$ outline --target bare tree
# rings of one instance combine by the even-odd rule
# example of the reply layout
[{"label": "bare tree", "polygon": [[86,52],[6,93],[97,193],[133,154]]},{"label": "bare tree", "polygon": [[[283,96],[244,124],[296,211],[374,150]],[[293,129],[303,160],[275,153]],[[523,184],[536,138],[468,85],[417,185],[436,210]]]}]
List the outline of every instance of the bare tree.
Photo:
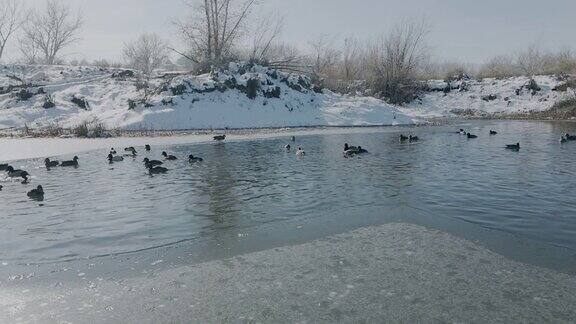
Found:
[{"label": "bare tree", "polygon": [[187,44],[188,48],[186,53],[176,52],[186,57],[202,67],[200,69],[207,69],[211,65],[220,65],[226,61],[238,40],[243,34],[247,20],[250,16],[252,7],[255,5],[256,0],[216,0],[204,0],[199,5],[189,2],[190,14],[186,20],[175,22],[181,36]]},{"label": "bare tree", "polygon": [[342,56],[341,71],[342,79],[347,82],[351,82],[355,81],[359,79],[362,68],[362,52],[360,42],[355,38],[350,37],[345,39],[343,48],[342,52]]},{"label": "bare tree", "polygon": [[[22,46],[36,49],[41,55],[43,63],[48,64],[54,64],[62,50],[79,40],[77,34],[83,23],[82,17],[80,13],[72,13],[70,7],[56,0],[46,0],[45,7],[41,13],[37,11],[32,13],[29,18],[23,29],[23,35],[20,41]],[[25,53],[26,48],[20,50]]]},{"label": "bare tree", "polygon": [[416,96],[417,86],[417,73],[421,62],[426,61],[429,51],[426,45],[425,40],[430,28],[426,21],[423,20],[419,22],[413,21],[406,21],[396,25],[388,35],[375,42],[370,46],[367,61],[369,71],[368,80],[373,90],[381,96],[386,98],[392,103],[399,104],[411,101]]},{"label": "bare tree", "polygon": [[518,53],[516,59],[518,65],[522,71],[525,75],[530,77],[535,75],[542,74],[546,65],[546,54],[536,45],[530,45],[530,46]]},{"label": "bare tree", "polygon": [[284,18],[271,15],[267,15],[263,18],[259,19],[252,33],[251,48],[250,47],[249,59],[252,61],[267,64],[271,58],[270,56],[272,48],[281,34],[284,24]]},{"label": "bare tree", "polygon": [[153,71],[168,62],[168,43],[155,34],[143,34],[135,41],[125,44],[123,52],[124,57],[128,66],[141,71],[144,75],[149,76],[151,75]]},{"label": "bare tree", "polygon": [[341,53],[334,45],[333,39],[330,38],[325,35],[322,35],[309,43],[313,53],[310,58],[310,70],[312,78],[316,83],[324,79],[328,79],[332,80],[336,78],[337,70],[337,63],[339,62]]},{"label": "bare tree", "polygon": [[20,1],[12,0],[0,0],[0,60],[2,57],[7,43],[17,30],[21,27],[25,17],[25,11]]}]

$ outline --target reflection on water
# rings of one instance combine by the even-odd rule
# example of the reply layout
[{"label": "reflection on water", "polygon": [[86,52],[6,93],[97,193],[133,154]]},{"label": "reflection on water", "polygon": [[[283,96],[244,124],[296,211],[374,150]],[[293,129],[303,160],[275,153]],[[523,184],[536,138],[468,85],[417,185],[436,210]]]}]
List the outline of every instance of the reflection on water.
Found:
[{"label": "reflection on water", "polygon": [[[34,177],[29,185],[4,181],[4,190],[0,194],[0,235],[2,239],[1,260],[20,262],[48,262],[141,250],[185,240],[203,239],[231,229],[249,229],[264,224],[315,218],[320,214],[339,219],[361,219],[376,210],[383,217],[403,213],[435,218],[454,218],[551,244],[576,249],[576,223],[575,174],[576,142],[559,145],[560,134],[574,131],[575,125],[571,123],[517,122],[470,122],[468,127],[480,137],[471,141],[454,133],[456,126],[375,129],[362,133],[343,135],[317,135],[298,138],[297,144],[308,152],[304,159],[284,150],[287,139],[160,147],[121,162],[108,165],[105,150],[80,155],[80,167],[76,169],[54,168],[48,171],[42,167],[43,159],[15,162],[15,166],[28,170]],[[165,175],[148,176],[142,162],[143,157],[158,158],[162,149],[182,158],[165,164],[171,171]],[[361,157],[342,158],[343,142],[367,148],[371,152]],[[41,183],[46,193],[42,204],[27,199],[26,192]],[[399,143],[399,133],[411,131],[422,139],[417,143]],[[205,162],[190,165],[185,158],[190,154],[201,156]],[[505,150],[504,145],[519,142],[524,146],[519,152]],[[499,136],[488,136],[489,129],[498,130]]]}]

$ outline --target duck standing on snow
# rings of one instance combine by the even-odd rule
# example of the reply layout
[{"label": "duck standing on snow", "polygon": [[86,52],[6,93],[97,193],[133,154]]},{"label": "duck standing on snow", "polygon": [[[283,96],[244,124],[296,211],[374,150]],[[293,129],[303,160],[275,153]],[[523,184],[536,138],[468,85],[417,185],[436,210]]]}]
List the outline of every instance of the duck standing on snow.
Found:
[{"label": "duck standing on snow", "polygon": [[80,159],[76,156],[74,156],[74,158],[72,160],[68,161],[64,161],[59,165],[62,167],[78,167],[79,165],[78,160]]},{"label": "duck standing on snow", "polygon": [[299,156],[305,156],[306,153],[305,152],[300,146],[296,152],[296,155]]},{"label": "duck standing on snow", "polygon": [[165,159],[170,161],[177,160],[177,157],[176,157],[172,155],[168,155],[165,151],[161,153],[163,154],[162,155]]},{"label": "duck standing on snow", "polygon": [[479,137],[476,135],[470,134],[472,133],[468,133],[466,134],[468,139],[474,139]]},{"label": "duck standing on snow", "polygon": [[196,157],[193,155],[189,155],[188,160],[191,163],[202,162],[203,160],[203,158],[197,157]]},{"label": "duck standing on snow", "polygon": [[226,135],[217,135],[213,137],[214,140],[220,142],[224,141],[226,139]]},{"label": "duck standing on snow", "polygon": [[111,154],[109,154],[107,158],[109,162],[109,163],[118,162],[124,161],[124,158],[121,156],[115,156]]},{"label": "duck standing on snow", "polygon": [[37,188],[32,190],[27,193],[27,196],[31,199],[35,200],[40,201],[44,200],[44,191],[42,186],[40,184]]},{"label": "duck standing on snow", "polygon": [[44,162],[47,169],[51,169],[50,168],[59,166],[59,161],[52,161],[48,158],[46,158]]},{"label": "duck standing on snow", "polygon": [[517,144],[512,144],[506,145],[506,149],[513,150],[519,150],[520,148],[520,143],[515,143]]}]

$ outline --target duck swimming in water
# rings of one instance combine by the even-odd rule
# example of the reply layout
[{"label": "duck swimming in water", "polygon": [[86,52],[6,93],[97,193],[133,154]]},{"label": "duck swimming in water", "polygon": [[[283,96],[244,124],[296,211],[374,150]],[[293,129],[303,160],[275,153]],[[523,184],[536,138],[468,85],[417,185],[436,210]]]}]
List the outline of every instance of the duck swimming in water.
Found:
[{"label": "duck swimming in water", "polygon": [[109,153],[109,154],[116,155],[117,153],[117,151],[113,148],[112,147]]},{"label": "duck swimming in water", "polygon": [[295,136],[292,136],[291,139],[292,142],[295,142],[296,140]]},{"label": "duck swimming in water", "polygon": [[492,135],[497,135],[498,133],[496,131],[492,130],[490,130],[489,134]]},{"label": "duck swimming in water", "polygon": [[27,193],[27,196],[31,199],[39,201],[42,201],[44,198],[44,191],[42,186],[40,184],[37,188],[32,190]]},{"label": "duck swimming in water", "polygon": [[567,133],[566,135],[565,133],[565,137],[567,141],[576,141],[576,135],[571,135]]},{"label": "duck swimming in water", "polygon": [[419,138],[416,136],[414,136],[410,135],[409,137],[409,141],[411,142],[415,142],[419,141]]},{"label": "duck swimming in water", "polygon": [[30,175],[29,174],[28,172],[23,170],[15,169],[11,166],[8,166],[6,170],[5,170],[10,178],[20,178],[18,177],[26,178]]},{"label": "duck swimming in water", "polygon": [[457,133],[461,135],[467,135],[468,134],[464,129],[460,129]]},{"label": "duck swimming in water", "polygon": [[305,152],[300,146],[296,152],[296,155],[299,156],[305,156],[306,153]]},{"label": "duck swimming in water", "polygon": [[115,156],[111,154],[109,154],[107,158],[109,162],[109,163],[118,162],[124,161],[124,157],[120,156]]},{"label": "duck swimming in water", "polygon": [[225,140],[226,139],[226,135],[217,135],[212,138],[216,141],[219,141],[220,142]]},{"label": "duck swimming in water", "polygon": [[59,165],[62,167],[78,167],[79,165],[78,161],[79,159],[76,155],[72,160],[68,161],[64,161]]},{"label": "duck swimming in water", "polygon": [[158,166],[163,164],[163,162],[156,160],[149,160],[148,158],[144,158],[144,160],[143,161],[146,167],[151,166]]},{"label": "duck swimming in water", "polygon": [[506,149],[513,150],[519,150],[520,148],[520,143],[515,143],[517,144],[512,144],[506,145]]},{"label": "duck swimming in water", "polygon": [[203,160],[203,158],[197,157],[196,157],[193,155],[189,155],[188,160],[191,163],[202,162]]},{"label": "duck swimming in water", "polygon": [[285,146],[285,150],[288,152],[290,152],[291,148],[291,145],[290,144],[286,144]]},{"label": "duck swimming in water", "polygon": [[147,144],[145,146],[145,150],[147,151],[151,151],[151,146]]},{"label": "duck swimming in water", "polygon": [[173,156],[174,155],[169,155],[164,151],[163,153],[162,151],[162,156],[167,160],[174,161],[172,160],[177,160],[177,157]]},{"label": "duck swimming in water", "polygon": [[409,139],[409,137],[402,134],[400,136],[400,141],[405,141]]},{"label": "duck swimming in water", "polygon": [[0,164],[0,171],[6,171],[9,166],[9,164]]},{"label": "duck swimming in water", "polygon": [[163,167],[157,166],[147,165],[147,167],[149,171],[150,174],[160,174],[167,173],[168,171],[168,169]]},{"label": "duck swimming in water", "polygon": [[468,133],[466,134],[468,139],[474,139],[479,137],[476,135],[470,134],[472,133]]},{"label": "duck swimming in water", "polygon": [[47,169],[51,169],[50,168],[59,166],[59,161],[52,161],[48,158],[46,158],[44,162]]},{"label": "duck swimming in water", "polygon": [[566,143],[568,140],[564,137],[566,136],[562,136],[560,140],[560,143]]}]

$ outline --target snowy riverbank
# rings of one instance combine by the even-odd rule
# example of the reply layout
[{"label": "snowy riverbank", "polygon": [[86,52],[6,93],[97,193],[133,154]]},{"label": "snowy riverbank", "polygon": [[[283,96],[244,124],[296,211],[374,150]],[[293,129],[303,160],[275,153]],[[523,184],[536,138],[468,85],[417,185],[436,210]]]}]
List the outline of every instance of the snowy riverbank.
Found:
[{"label": "snowy riverbank", "polygon": [[413,123],[413,119],[381,100],[370,97],[346,96],[319,89],[305,76],[285,73],[259,66],[244,64],[230,64],[229,69],[197,76],[179,73],[166,73],[146,82],[138,79],[131,70],[100,69],[93,67],[47,66],[2,66],[3,73],[0,77],[0,129],[28,127],[38,129],[59,127],[72,128],[86,122],[102,123],[108,129],[157,130],[275,127],[396,125]]}]

